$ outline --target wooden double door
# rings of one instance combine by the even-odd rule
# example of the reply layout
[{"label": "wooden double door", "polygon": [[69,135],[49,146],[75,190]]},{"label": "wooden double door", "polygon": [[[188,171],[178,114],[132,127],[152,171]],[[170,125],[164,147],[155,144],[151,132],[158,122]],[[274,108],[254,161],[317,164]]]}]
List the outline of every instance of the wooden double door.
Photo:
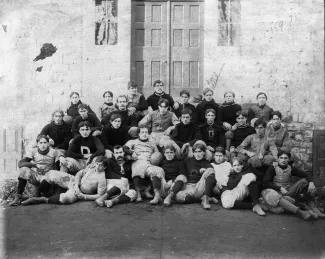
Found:
[{"label": "wooden double door", "polygon": [[201,92],[203,87],[203,49],[204,1],[180,1],[176,0],[172,1],[168,0],[162,1],[133,1],[132,3],[132,24],[131,47],[131,79],[136,81],[141,92],[147,97],[153,92],[153,84],[155,80],[159,79],[164,82],[166,92],[177,97],[182,89],[190,90],[192,97]]}]

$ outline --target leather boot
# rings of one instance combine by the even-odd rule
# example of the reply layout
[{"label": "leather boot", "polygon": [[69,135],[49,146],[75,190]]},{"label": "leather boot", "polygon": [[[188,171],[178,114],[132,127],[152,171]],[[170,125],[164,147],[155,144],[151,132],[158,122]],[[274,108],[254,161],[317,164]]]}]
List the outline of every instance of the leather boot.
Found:
[{"label": "leather boot", "polygon": [[161,195],[160,190],[156,189],[154,189],[154,199],[150,201],[150,204],[155,205],[157,205],[161,200]]},{"label": "leather boot", "polygon": [[309,212],[298,209],[296,213],[298,216],[305,220],[308,220],[311,216],[309,213]]},{"label": "leather boot", "polygon": [[15,206],[19,205],[22,201],[22,195],[21,194],[17,194],[16,193],[15,198],[9,205],[11,206]]},{"label": "leather boot", "polygon": [[202,205],[204,209],[209,210],[211,209],[211,205],[209,203],[209,199],[207,195],[203,195],[201,199],[202,200],[201,205]]},{"label": "leather boot", "polygon": [[49,198],[43,197],[34,197],[30,198],[25,201],[21,202],[21,204],[26,205],[32,205],[36,204],[47,203],[48,199]]},{"label": "leather boot", "polygon": [[172,190],[164,200],[163,204],[166,206],[170,206],[171,204],[171,202],[175,195],[173,191]]}]

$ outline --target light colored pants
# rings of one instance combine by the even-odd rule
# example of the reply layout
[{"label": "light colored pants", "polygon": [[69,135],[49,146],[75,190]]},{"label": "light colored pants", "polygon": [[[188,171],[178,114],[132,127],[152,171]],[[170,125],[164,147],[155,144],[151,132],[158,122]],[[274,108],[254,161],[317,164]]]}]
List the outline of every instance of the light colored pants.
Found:
[{"label": "light colored pants", "polygon": [[132,168],[131,166],[132,172],[132,178],[138,176],[142,178],[148,177],[151,178],[156,176],[157,177],[160,179],[164,178],[165,174],[163,169],[160,167],[152,165],[146,160],[137,160],[132,163]]},{"label": "light colored pants", "polygon": [[39,183],[43,180],[44,176],[47,173],[39,171],[35,168],[34,168],[23,167],[19,169],[19,174],[18,178],[21,178],[26,180],[30,183],[35,186],[41,184]]},{"label": "light colored pants", "polygon": [[205,182],[207,177],[215,173],[213,169],[212,168],[208,168],[202,175],[200,179],[197,183],[187,183],[181,191],[176,194],[175,200],[179,203],[184,203],[187,195],[189,195],[193,197],[198,199],[202,197],[205,191]]}]

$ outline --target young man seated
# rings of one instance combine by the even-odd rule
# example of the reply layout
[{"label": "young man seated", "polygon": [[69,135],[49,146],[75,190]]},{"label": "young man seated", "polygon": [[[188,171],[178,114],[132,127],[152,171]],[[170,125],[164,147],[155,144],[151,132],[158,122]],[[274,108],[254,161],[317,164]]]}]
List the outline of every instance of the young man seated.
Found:
[{"label": "young man seated", "polygon": [[96,137],[91,135],[91,124],[87,121],[81,121],[78,126],[80,135],[75,136],[72,141],[69,147],[66,158],[62,159],[61,164],[61,171],[69,172],[74,175],[79,171],[83,169],[92,162],[94,158],[101,155],[105,155],[105,150],[103,145],[101,141]]},{"label": "young man seated", "polygon": [[99,156],[94,164],[88,165],[85,169],[81,170],[74,176],[71,175],[64,172],[60,172],[53,170],[49,171],[45,176],[43,180],[40,185],[40,190],[41,188],[43,194],[53,185],[57,186],[61,188],[61,193],[57,193],[52,196],[48,197],[39,197],[31,198],[21,203],[27,205],[42,203],[61,204],[71,204],[79,200],[87,200],[91,201],[95,200],[105,194],[106,190],[105,168],[107,168],[107,159],[103,156]]},{"label": "young man seated", "polygon": [[163,186],[162,188],[163,196],[165,196],[167,190],[165,190],[168,185],[168,194],[164,201],[164,205],[169,206],[170,206],[172,201],[174,198],[176,193],[182,189],[187,182],[186,178],[184,175],[180,175],[179,176],[183,161],[178,160],[176,157],[176,150],[174,146],[172,145],[166,145],[164,148],[164,159],[161,164],[161,168],[164,170],[165,178],[165,182],[163,179]]},{"label": "young man seated", "polygon": [[189,156],[193,157],[192,147],[195,142],[202,139],[202,137],[200,129],[197,124],[192,123],[192,112],[193,111],[188,108],[186,108],[181,111],[181,123],[176,124],[175,128],[172,133],[171,139],[181,148],[181,152],[183,156],[184,157]]},{"label": "young man seated", "polygon": [[37,147],[27,151],[26,155],[23,159],[19,161],[18,166],[19,168],[18,185],[17,193],[14,200],[9,204],[12,206],[18,205],[23,201],[22,195],[28,182],[35,186],[35,195],[38,196],[39,192],[39,185],[43,178],[45,174],[51,170],[56,169],[55,163],[58,161],[63,162],[65,161],[64,156],[58,149],[54,149],[50,147],[49,138],[44,135],[39,135],[36,140],[37,144]]},{"label": "young man seated", "polygon": [[268,139],[265,135],[266,123],[263,119],[257,119],[254,123],[254,127],[256,131],[256,134],[252,134],[245,138],[243,142],[238,146],[236,150],[238,153],[238,157],[241,157],[245,162],[246,160],[250,166],[257,167],[268,166],[272,164],[272,162],[276,161],[278,152],[273,140]]},{"label": "young man seated", "polygon": [[192,203],[200,201],[204,209],[211,209],[210,201],[217,203],[216,199],[212,198],[211,199],[212,191],[216,183],[215,177],[215,173],[213,169],[211,164],[204,158],[206,149],[206,145],[203,141],[199,141],[193,145],[194,158],[187,158],[183,161],[182,166],[179,177],[183,176],[186,178],[180,180],[187,181],[182,190],[178,189],[173,189],[173,194],[177,203]]},{"label": "young man seated", "polygon": [[127,161],[125,158],[125,154],[122,146],[116,145],[113,149],[113,157],[109,159],[108,164],[106,170],[107,192],[102,196],[98,198],[95,202],[100,206],[104,206],[104,204],[108,207],[112,207],[113,205],[127,203],[131,202],[135,200],[137,196],[136,191],[131,189],[129,184],[132,180],[131,163],[133,161]]},{"label": "young man seated", "polygon": [[113,154],[113,147],[116,145],[120,145],[122,146],[129,140],[128,129],[121,125],[122,119],[120,114],[113,114],[110,118],[110,124],[105,126],[103,129],[101,137],[103,145],[104,145],[106,156],[109,158],[111,158]]},{"label": "young man seated", "polygon": [[104,116],[101,122],[103,126],[106,126],[110,124],[111,116],[115,114],[119,114],[121,117],[121,121],[122,119],[121,125],[127,129],[130,136],[132,137],[136,137],[138,119],[136,114],[134,113],[130,114],[127,108],[128,101],[128,97],[125,95],[119,95],[116,100],[116,105],[117,109],[108,114]]},{"label": "young man seated", "polygon": [[[314,202],[312,196],[315,194],[316,190],[313,180],[312,175],[304,172],[296,167],[292,167],[289,165],[290,153],[285,151],[280,151],[278,155],[278,160],[269,167],[263,179],[263,185],[265,189],[262,192],[262,196],[267,205],[274,207],[280,207],[285,210],[297,215],[306,220],[311,217],[316,218],[320,217],[324,218],[325,215],[319,211]],[[302,179],[291,185],[291,176],[296,176]],[[301,195],[304,195],[309,204],[305,205],[300,202]]]},{"label": "young man seated", "polygon": [[[160,99],[158,103],[159,107],[159,110],[153,111],[148,114],[139,122],[139,126],[145,126],[151,129],[150,139],[159,147],[163,147],[170,139],[169,135],[171,134],[171,131],[175,129],[175,125],[179,123],[179,120],[173,112],[168,111],[169,105],[169,101],[166,99]],[[180,157],[180,149],[174,142],[174,145],[177,151],[177,156]]]},{"label": "young man seated", "polygon": [[202,139],[207,145],[206,160],[207,158],[209,162],[213,159],[213,153],[215,152],[215,148],[218,146],[225,146],[225,132],[226,132],[221,125],[216,122],[216,111],[212,109],[207,109],[205,113],[206,122],[202,125],[200,125],[200,130],[202,135]]},{"label": "young man seated", "polygon": [[78,127],[79,123],[84,122],[82,121],[87,121],[90,123],[90,127],[92,135],[93,136],[98,136],[101,134],[102,126],[99,120],[95,114],[89,113],[88,109],[88,105],[81,103],[83,104],[79,104],[78,107],[79,116],[76,117],[73,122],[71,131],[74,138],[77,135],[79,135],[79,129]]},{"label": "young man seated", "polygon": [[160,162],[162,158],[162,154],[158,150],[156,144],[149,139],[149,131],[148,127],[144,126],[139,126],[139,135],[138,139],[133,140],[129,140],[125,145],[127,155],[131,155],[129,159],[133,160],[131,170],[132,168],[132,175],[133,183],[137,193],[137,202],[142,202],[141,193],[141,179],[148,178],[151,180],[154,191],[154,199],[149,202],[154,205],[159,203],[161,199],[161,181],[164,177],[164,172],[161,168],[157,166]]}]

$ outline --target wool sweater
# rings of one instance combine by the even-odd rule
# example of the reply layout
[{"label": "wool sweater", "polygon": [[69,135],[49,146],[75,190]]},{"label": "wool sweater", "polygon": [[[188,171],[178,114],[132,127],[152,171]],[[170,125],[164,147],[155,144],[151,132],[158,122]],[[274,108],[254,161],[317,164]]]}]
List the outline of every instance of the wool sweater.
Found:
[{"label": "wool sweater", "polygon": [[161,114],[159,110],[155,110],[157,111],[153,111],[148,114],[139,122],[138,126],[144,125],[150,127],[152,132],[163,132],[169,127],[175,125],[179,123],[179,121],[175,114],[172,112],[168,111],[164,114]]},{"label": "wool sweater", "polygon": [[[78,107],[79,104],[83,104],[82,103],[79,99],[79,102],[76,104],[72,104],[72,102],[70,106],[67,110],[67,115],[72,116],[70,117],[77,118],[75,117],[79,116]],[[91,109],[89,105],[87,105],[88,107],[88,113],[90,113],[95,114],[92,109]]]},{"label": "wool sweater", "polygon": [[187,182],[190,183],[198,183],[201,178],[202,174],[200,171],[201,168],[205,168],[205,169],[209,168],[213,168],[211,164],[205,159],[200,160],[196,160],[195,157],[191,158],[190,156],[183,161],[182,166],[180,172],[180,174],[185,176],[187,178]]},{"label": "wool sweater", "polygon": [[269,122],[270,121],[272,117],[273,109],[267,105],[259,106],[258,104],[254,104],[248,111],[248,122],[251,122],[252,119],[257,118],[261,118],[267,122]]},{"label": "wool sweater", "polygon": [[234,136],[234,137],[231,142],[231,145],[235,147],[236,148],[242,143],[247,136],[251,135],[256,133],[255,129],[251,126],[248,124],[246,124],[242,126],[238,126],[236,130],[234,132],[233,130]]},{"label": "wool sweater", "polygon": [[110,119],[113,114],[117,114],[121,115],[122,119],[122,124],[120,125],[124,127],[128,130],[132,127],[136,127],[137,125],[137,117],[135,114],[131,115],[128,115],[128,110],[122,111],[117,109],[104,116],[101,122],[101,123],[103,126],[110,125]]},{"label": "wool sweater", "polygon": [[169,94],[165,93],[161,94],[163,95],[158,95],[155,93],[154,93],[147,98],[147,102],[148,106],[152,108],[154,110],[152,111],[158,110],[158,103],[160,99],[167,99],[169,102],[169,106],[172,107],[173,107],[174,103],[174,101],[172,97]]},{"label": "wool sweater", "polygon": [[292,147],[288,131],[285,127],[281,126],[278,128],[274,128],[272,125],[268,127],[265,134],[266,134],[269,139],[273,140],[279,152],[281,150],[285,151],[290,152]]},{"label": "wool sweater", "polygon": [[236,112],[242,110],[241,106],[238,104],[233,102],[231,103],[226,103],[226,102],[224,103],[218,107],[218,118],[219,122],[221,125],[226,122],[230,124],[230,125],[234,125],[236,122]]},{"label": "wool sweater", "polygon": [[83,121],[87,121],[90,122],[91,126],[91,132],[93,132],[97,130],[100,131],[102,130],[102,125],[101,125],[99,120],[95,114],[89,114],[89,112],[87,118],[85,118],[83,119],[80,115],[75,118],[73,122],[71,131],[73,136],[79,135],[79,131],[78,127],[79,123]]},{"label": "wool sweater", "polygon": [[184,161],[180,161],[176,159],[171,160],[171,161],[164,159],[160,167],[164,170],[165,174],[165,180],[167,181],[171,180],[174,181],[179,174],[182,166],[182,162]]},{"label": "wool sweater", "polygon": [[212,147],[213,148],[217,147],[218,146],[225,146],[225,131],[222,126],[215,122],[214,124],[210,125],[206,122],[205,124],[201,125],[200,126],[200,130],[202,135],[202,139],[207,145]]},{"label": "wool sweater", "polygon": [[108,125],[103,128],[101,136],[101,139],[105,149],[107,149],[111,151],[113,151],[113,147],[116,145],[120,145],[122,146],[129,140],[128,129],[122,126],[118,129],[113,128],[112,125]]},{"label": "wool sweater", "polygon": [[186,143],[190,143],[191,147],[197,140],[202,140],[202,135],[200,129],[197,124],[190,123],[186,125],[182,122],[181,122],[175,126],[175,128],[172,133],[171,139],[175,141],[176,144],[180,147],[181,147]]},{"label": "wool sweater", "polygon": [[105,103],[99,107],[99,111],[100,117],[102,120],[104,116],[110,113],[115,110],[115,107],[113,103]]},{"label": "wool sweater", "polygon": [[209,102],[208,103],[205,99],[199,103],[196,108],[197,122],[200,126],[200,124],[204,124],[206,120],[205,115],[206,110],[211,109],[215,110],[216,114],[215,122],[216,121],[218,121],[218,109],[219,105],[213,99]]},{"label": "wool sweater", "polygon": [[52,122],[48,124],[44,127],[40,133],[40,135],[45,135],[50,137],[54,142],[54,147],[61,149],[67,150],[68,148],[70,139],[72,138],[70,126],[64,122],[60,125],[55,124],[52,120]]},{"label": "wool sweater", "polygon": [[180,113],[186,108],[191,109],[192,113],[191,121],[194,125],[197,121],[196,107],[193,105],[189,103],[183,104],[179,103],[179,108],[175,110],[174,111],[174,112],[178,119],[179,118],[180,118],[182,114]]},{"label": "wool sweater", "polygon": [[87,138],[83,138],[81,135],[77,135],[72,141],[67,152],[67,157],[70,157],[76,159],[83,159],[83,154],[91,154],[91,156],[90,160],[91,160],[95,157],[102,155],[105,155],[105,150],[103,145],[101,141],[96,137],[92,136],[88,136]]},{"label": "wool sweater", "polygon": [[134,107],[136,108],[136,111],[141,111],[146,110],[148,109],[148,105],[146,100],[144,96],[142,94],[138,93],[135,95],[128,95],[128,103],[127,108]]}]

